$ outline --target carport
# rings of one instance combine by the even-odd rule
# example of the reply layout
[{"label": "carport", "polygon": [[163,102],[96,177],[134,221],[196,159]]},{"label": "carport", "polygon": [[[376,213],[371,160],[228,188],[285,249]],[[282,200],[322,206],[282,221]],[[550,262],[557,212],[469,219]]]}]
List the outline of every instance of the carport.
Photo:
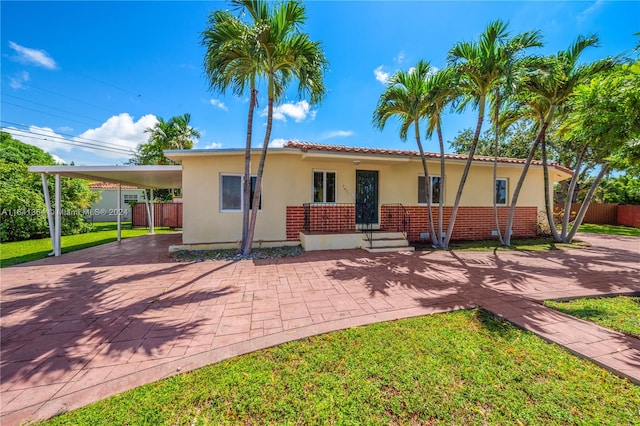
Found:
[{"label": "carport", "polygon": [[[153,165],[149,166],[29,166],[28,171],[41,174],[43,190],[47,212],[47,216],[54,256],[61,256],[61,221],[62,217],[61,200],[61,176],[83,179],[91,181],[100,181],[118,184],[117,225],[117,240],[121,241],[121,216],[122,202],[121,185],[130,185],[151,190],[151,200],[153,200],[153,189],[176,188],[182,188],[182,166],[178,165],[163,166]],[[146,200],[150,231],[154,234],[154,226],[153,209],[149,205],[150,199]],[[52,209],[51,197],[47,183],[49,175],[53,175],[55,180],[54,191],[54,204]]]}]

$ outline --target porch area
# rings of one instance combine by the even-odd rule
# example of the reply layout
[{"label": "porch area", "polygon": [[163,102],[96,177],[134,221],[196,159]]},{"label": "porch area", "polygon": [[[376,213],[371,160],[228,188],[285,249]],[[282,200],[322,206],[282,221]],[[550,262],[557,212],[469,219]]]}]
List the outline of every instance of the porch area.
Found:
[{"label": "porch area", "polygon": [[[307,203],[300,206],[286,206],[286,240],[299,240],[306,251],[362,248],[369,251],[385,251],[384,248],[389,248],[393,251],[412,250],[408,243],[417,242],[427,242],[431,240],[428,222],[427,207],[422,205],[384,204],[377,206],[362,206],[357,203]],[[496,228],[493,207],[477,206],[461,206],[458,212],[452,240],[478,240],[495,238]],[[533,237],[537,234],[538,213],[537,208],[533,206],[516,207],[513,231],[515,237]],[[509,207],[501,205],[498,209],[498,218],[501,228],[506,223]],[[443,230],[447,229],[452,210],[451,206],[445,206],[443,213]],[[432,214],[437,228],[438,206],[432,206]]]},{"label": "porch area", "polygon": [[[334,203],[328,204],[306,203],[302,205],[302,228],[298,233],[298,237],[305,251],[345,249],[360,248],[370,252],[385,252],[414,251],[413,247],[409,246],[408,235],[410,227],[410,217],[406,209],[400,204],[386,204],[379,206],[367,203]],[[291,235],[287,227],[287,238]],[[289,207],[287,216],[289,225]],[[301,213],[297,210],[293,215]]]}]

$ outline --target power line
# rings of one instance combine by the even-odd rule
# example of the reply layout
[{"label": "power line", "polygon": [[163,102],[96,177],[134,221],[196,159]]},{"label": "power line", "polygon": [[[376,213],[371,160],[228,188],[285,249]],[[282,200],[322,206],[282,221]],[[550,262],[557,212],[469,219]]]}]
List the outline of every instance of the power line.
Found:
[{"label": "power line", "polygon": [[9,94],[4,93],[2,97],[9,97],[25,102],[41,106],[73,115],[91,120],[101,124],[104,120],[97,119],[79,114],[68,111],[55,107],[26,99],[22,98]]},{"label": "power line", "polygon": [[95,126],[95,123],[89,123],[85,121],[78,120],[62,116],[48,112],[32,108],[26,107],[26,106],[13,103],[2,100],[1,103],[6,104],[32,111],[48,115],[55,117],[62,118],[62,119],[76,122],[84,124],[91,126]]},{"label": "power line", "polygon": [[[132,155],[134,151],[123,147],[118,148],[117,145],[110,144],[100,145],[94,143],[81,141],[82,140],[70,140],[60,136],[39,132],[29,129],[30,130],[16,129],[12,129],[15,136],[26,136],[33,137],[44,140],[51,140],[56,143],[59,143],[92,150],[98,150],[115,153]],[[3,129],[7,130],[9,128],[5,127]]]},{"label": "power line", "polygon": [[[66,133],[60,132],[56,132],[56,134],[73,138],[77,140],[79,139],[83,141],[97,142],[103,145],[109,146],[110,145],[115,148],[122,149],[129,149],[126,147],[113,143],[108,142],[101,140],[93,139],[82,136],[78,136]],[[26,125],[18,123],[2,120],[0,122],[5,123],[9,125],[23,127],[30,131],[31,129]]]}]

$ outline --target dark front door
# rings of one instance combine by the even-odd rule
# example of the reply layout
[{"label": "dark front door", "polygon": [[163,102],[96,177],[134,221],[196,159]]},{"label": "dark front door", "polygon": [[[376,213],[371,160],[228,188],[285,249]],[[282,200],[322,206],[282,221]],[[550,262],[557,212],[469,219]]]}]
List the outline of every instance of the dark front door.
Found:
[{"label": "dark front door", "polygon": [[378,224],[378,171],[374,171],[356,170],[356,225],[363,225]]}]

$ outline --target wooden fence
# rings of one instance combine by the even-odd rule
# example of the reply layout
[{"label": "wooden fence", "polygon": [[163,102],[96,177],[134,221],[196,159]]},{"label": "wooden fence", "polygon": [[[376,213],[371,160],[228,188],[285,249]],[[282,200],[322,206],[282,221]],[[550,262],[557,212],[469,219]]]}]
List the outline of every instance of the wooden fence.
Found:
[{"label": "wooden fence", "polygon": [[[154,213],[154,225],[158,227],[182,228],[182,203],[153,203]],[[132,213],[132,227],[148,227],[147,211],[145,203],[138,203],[133,206]]]},{"label": "wooden fence", "polygon": [[[636,227],[640,227],[640,206],[632,205],[602,204],[591,203],[584,217],[583,223],[618,225],[622,225]],[[580,202],[571,205],[571,215],[570,220],[574,220],[581,206]],[[564,208],[564,204],[556,204],[554,207],[557,217],[562,214]]]}]

